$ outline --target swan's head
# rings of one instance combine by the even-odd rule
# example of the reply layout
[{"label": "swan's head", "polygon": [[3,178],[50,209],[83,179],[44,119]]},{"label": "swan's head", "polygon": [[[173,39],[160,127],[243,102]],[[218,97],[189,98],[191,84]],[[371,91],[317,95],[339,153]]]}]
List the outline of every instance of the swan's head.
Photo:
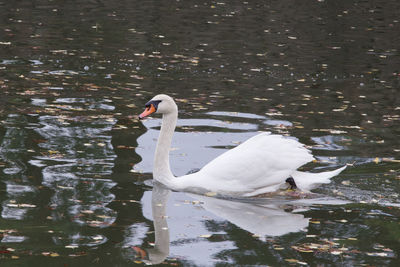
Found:
[{"label": "swan's head", "polygon": [[139,115],[139,119],[142,119],[147,116],[153,113],[167,114],[172,113],[176,113],[177,111],[177,105],[176,105],[174,100],[169,96],[164,94],[161,94],[154,96],[150,101],[146,103],[145,107],[145,111]]}]

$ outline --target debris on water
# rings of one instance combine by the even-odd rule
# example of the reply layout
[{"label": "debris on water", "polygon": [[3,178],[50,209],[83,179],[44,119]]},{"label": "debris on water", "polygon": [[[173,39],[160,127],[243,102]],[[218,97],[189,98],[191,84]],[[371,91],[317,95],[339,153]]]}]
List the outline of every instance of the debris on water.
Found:
[{"label": "debris on water", "polygon": [[215,192],[208,192],[204,194],[205,196],[212,197],[216,196],[218,194]]}]

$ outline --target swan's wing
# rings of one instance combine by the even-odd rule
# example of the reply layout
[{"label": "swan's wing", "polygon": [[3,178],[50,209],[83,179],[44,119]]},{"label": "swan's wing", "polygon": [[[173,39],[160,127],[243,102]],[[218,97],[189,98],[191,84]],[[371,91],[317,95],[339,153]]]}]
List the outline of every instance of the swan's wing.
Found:
[{"label": "swan's wing", "polygon": [[249,139],[240,145],[224,153],[209,163],[196,175],[197,177],[191,181],[192,186],[196,184],[200,187],[207,188],[220,192],[247,192],[252,196],[255,191],[258,194],[276,190],[297,168],[314,159],[311,153],[298,141],[281,136],[267,133],[261,133]]}]

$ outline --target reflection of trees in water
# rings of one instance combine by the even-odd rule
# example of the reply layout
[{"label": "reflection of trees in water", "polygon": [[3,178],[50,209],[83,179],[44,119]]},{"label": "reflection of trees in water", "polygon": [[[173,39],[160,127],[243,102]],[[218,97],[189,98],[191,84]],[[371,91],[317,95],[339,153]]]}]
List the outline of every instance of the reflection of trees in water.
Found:
[{"label": "reflection of trees in water", "polygon": [[25,128],[28,120],[23,116],[20,115],[10,114],[5,121],[6,129],[0,145],[0,158],[6,164],[0,170],[3,174],[0,174],[1,182],[5,184],[5,189],[4,198],[1,215],[3,219],[12,220],[24,220],[29,213],[29,210],[36,207],[35,202],[35,198],[37,195],[37,191],[33,183],[32,179],[29,179],[27,172],[28,165],[26,161],[27,145],[26,147],[27,137],[27,132]]},{"label": "reflection of trees in water", "polygon": [[[70,223],[71,221],[81,226],[89,226],[99,228],[108,227],[115,221],[117,214],[113,209],[106,207],[116,197],[109,191],[117,184],[110,179],[102,178],[112,174],[113,162],[115,156],[111,142],[111,136],[106,133],[111,130],[114,120],[106,120],[95,116],[91,117],[39,116],[40,128],[36,128],[36,132],[45,140],[38,145],[44,152],[34,160],[30,162],[37,166],[43,167],[42,172],[43,178],[42,185],[52,189],[53,193],[49,205],[51,212],[47,219],[54,221]],[[89,245],[94,245],[106,242],[106,237],[101,235],[92,236],[82,233],[80,227],[72,227],[71,231],[64,232],[62,240],[54,236],[54,240],[65,245],[71,244],[76,245],[82,244]],[[74,104],[73,99],[68,99],[69,104]],[[77,102],[82,104],[82,99]]]}]

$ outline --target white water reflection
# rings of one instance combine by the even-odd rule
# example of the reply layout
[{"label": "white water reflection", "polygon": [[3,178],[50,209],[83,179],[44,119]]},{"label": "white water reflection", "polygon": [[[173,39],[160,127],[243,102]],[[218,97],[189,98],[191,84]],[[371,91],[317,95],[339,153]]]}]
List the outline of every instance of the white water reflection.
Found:
[{"label": "white water reflection", "polygon": [[[210,214],[203,214],[197,207],[185,202],[187,200],[187,196],[181,193],[173,193],[169,199],[170,190],[161,185],[156,183],[152,191],[146,191],[141,201],[143,208],[143,215],[148,219],[153,221],[155,239],[153,248],[145,250],[143,241],[148,234],[150,234],[145,232],[150,228],[142,223],[133,224],[129,229],[131,234],[126,236],[124,241],[125,253],[125,257],[133,259],[140,255],[141,259],[148,264],[157,264],[162,262],[167,257],[180,257],[180,255],[185,255],[185,260],[190,262],[192,261],[201,266],[208,265],[213,254],[219,252],[222,246],[227,249],[235,248],[234,242],[230,241],[223,241],[216,243],[211,242],[199,236],[209,232],[203,220]],[[137,238],[141,232],[141,239]],[[135,245],[132,250],[131,245]],[[146,236],[142,234],[146,233]]]},{"label": "white water reflection", "polygon": [[348,141],[348,140],[349,139],[344,136],[338,135],[335,136],[331,135],[325,135],[327,136],[314,137],[310,138],[317,144],[312,147],[315,149],[328,150],[332,151],[337,150],[346,150],[348,146],[343,145],[339,145],[342,143],[342,144]]},{"label": "white water reflection", "polygon": [[[125,237],[124,244],[126,249],[125,258],[139,257],[148,264],[158,264],[162,262],[168,257],[179,257],[185,254],[185,260],[202,265],[209,265],[211,261],[218,262],[216,255],[224,250],[235,249],[237,245],[232,241],[223,239],[211,242],[207,239],[216,236],[232,235],[232,225],[252,234],[256,238],[266,242],[267,238],[281,236],[291,233],[305,231],[309,224],[309,220],[301,212],[309,210],[312,205],[339,205],[346,204],[346,202],[330,198],[302,199],[289,199],[285,198],[275,199],[261,199],[243,202],[182,193],[172,193],[162,185],[155,182],[152,192],[146,191],[142,199],[143,214],[146,218],[153,221],[155,238],[153,248],[149,249],[144,248],[143,243],[150,228],[146,224],[140,223],[135,224],[128,228],[128,233]],[[218,225],[218,228],[210,227],[210,225]]]},{"label": "white water reflection", "polygon": [[1,240],[1,243],[20,243],[26,241],[28,238],[24,236],[5,235]]},{"label": "white water reflection", "polygon": [[79,233],[73,233],[75,234],[71,234],[67,237],[61,236],[54,236],[52,239],[55,244],[69,248],[77,248],[83,246],[91,247],[98,246],[107,242],[108,238],[102,235],[83,235]]},{"label": "white water reflection", "polygon": [[308,225],[309,219],[304,217],[304,215],[291,212],[287,212],[283,209],[287,208],[284,203],[275,202],[269,203],[246,203],[201,196],[192,195],[193,198],[201,202],[201,206],[207,211],[212,213],[228,221],[242,229],[262,238],[266,236],[279,236],[287,234],[291,232],[297,232],[305,229]]}]

